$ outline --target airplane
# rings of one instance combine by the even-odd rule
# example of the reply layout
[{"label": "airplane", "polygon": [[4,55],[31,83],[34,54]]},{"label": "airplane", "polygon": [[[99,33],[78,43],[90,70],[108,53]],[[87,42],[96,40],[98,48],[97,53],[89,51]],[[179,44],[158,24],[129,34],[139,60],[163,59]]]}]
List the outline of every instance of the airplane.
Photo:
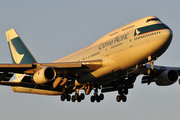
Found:
[{"label": "airplane", "polygon": [[[96,41],[94,43],[87,47],[62,58],[50,63],[38,63],[17,33],[13,28],[7,31],[6,30],[6,35],[13,63],[9,64],[0,64],[0,85],[11,86],[14,92],[47,95],[56,95],[60,96],[61,101],[65,101],[80,102],[85,99],[85,95],[89,95],[93,90],[93,94],[90,98],[90,102],[99,102],[104,100],[104,93],[109,92],[117,92],[116,101],[119,102],[121,101],[126,102],[129,89],[132,89],[136,80],[137,76],[142,75],[142,83],[147,83],[148,85],[152,82],[154,82],[159,86],[166,86],[171,85],[179,79],[180,71],[180,67],[171,67],[154,65],[154,61],[158,59],[168,48],[172,40],[173,34],[172,30],[158,18],[154,16],[148,16],[125,25],[112,31]],[[16,75],[15,79],[11,81],[12,75]]]}]

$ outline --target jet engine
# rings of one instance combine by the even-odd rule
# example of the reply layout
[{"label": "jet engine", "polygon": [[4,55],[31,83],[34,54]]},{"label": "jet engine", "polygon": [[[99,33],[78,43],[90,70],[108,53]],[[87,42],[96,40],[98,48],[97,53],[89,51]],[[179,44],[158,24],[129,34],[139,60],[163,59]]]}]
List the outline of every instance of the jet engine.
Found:
[{"label": "jet engine", "polygon": [[143,76],[142,81],[142,83],[148,83],[148,86],[151,82],[155,82],[158,86],[166,86],[170,85],[174,83],[178,80],[179,76],[178,72],[175,70],[167,70],[165,71],[164,71],[161,73],[157,75],[155,74],[153,75]]},{"label": "jet engine", "polygon": [[53,80],[56,76],[56,71],[52,68],[46,67],[44,68],[43,68],[36,72],[33,77],[33,81],[38,84],[48,83],[46,82]]},{"label": "jet engine", "polygon": [[157,79],[155,81],[158,86],[165,86],[170,85],[174,83],[178,80],[179,76],[178,72],[174,70],[167,70],[163,72],[157,77]]}]

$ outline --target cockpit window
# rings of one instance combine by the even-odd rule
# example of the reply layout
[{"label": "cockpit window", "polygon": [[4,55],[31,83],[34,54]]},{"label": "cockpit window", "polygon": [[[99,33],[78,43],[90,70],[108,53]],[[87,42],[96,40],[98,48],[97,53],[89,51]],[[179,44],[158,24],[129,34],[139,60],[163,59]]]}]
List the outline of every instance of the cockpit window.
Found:
[{"label": "cockpit window", "polygon": [[157,18],[152,18],[150,19],[149,19],[145,22],[156,21],[161,21]]}]

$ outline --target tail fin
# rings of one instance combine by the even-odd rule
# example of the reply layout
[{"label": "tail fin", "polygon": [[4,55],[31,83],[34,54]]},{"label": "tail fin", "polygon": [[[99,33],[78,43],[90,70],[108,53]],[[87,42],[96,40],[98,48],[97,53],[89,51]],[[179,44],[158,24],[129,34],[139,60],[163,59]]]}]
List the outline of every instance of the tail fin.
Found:
[{"label": "tail fin", "polygon": [[28,49],[19,36],[16,31],[13,28],[11,29],[7,31],[6,30],[6,35],[8,43],[10,50],[11,55],[13,63],[16,64],[22,64],[33,63],[37,63],[36,59],[33,56]]}]

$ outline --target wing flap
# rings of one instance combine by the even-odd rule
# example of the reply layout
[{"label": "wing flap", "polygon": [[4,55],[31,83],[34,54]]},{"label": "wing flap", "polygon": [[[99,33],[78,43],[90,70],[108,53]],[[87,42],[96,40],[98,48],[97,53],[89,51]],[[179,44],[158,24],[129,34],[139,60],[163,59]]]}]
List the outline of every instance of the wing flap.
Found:
[{"label": "wing flap", "polygon": [[26,68],[26,69],[34,67],[33,66],[33,64],[0,64],[0,69],[5,69],[10,68],[14,69],[12,68]]},{"label": "wing flap", "polygon": [[9,73],[5,71],[4,73],[0,73],[0,81],[9,81],[14,74],[10,73]]}]

